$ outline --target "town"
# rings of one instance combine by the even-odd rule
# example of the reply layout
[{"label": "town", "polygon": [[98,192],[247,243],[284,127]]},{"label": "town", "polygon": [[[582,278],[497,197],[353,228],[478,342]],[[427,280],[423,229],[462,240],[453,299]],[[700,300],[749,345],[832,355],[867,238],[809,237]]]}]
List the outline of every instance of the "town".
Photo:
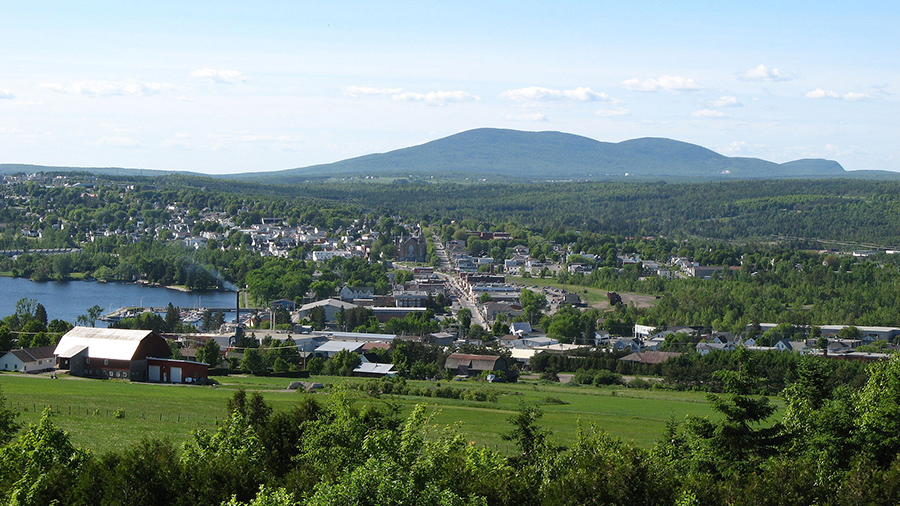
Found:
[{"label": "town", "polygon": [[[10,227],[3,232],[9,243],[20,248],[4,250],[11,271],[25,273],[36,257],[68,258],[85,255],[84,249],[114,238],[118,244],[138,244],[149,239],[191,251],[226,251],[238,249],[255,257],[303,261],[311,275],[292,299],[274,297],[285,292],[284,287],[261,287],[249,275],[231,307],[205,308],[125,307],[68,324],[103,321],[120,330],[88,330],[82,326],[68,332],[49,333],[46,320],[26,333],[22,321],[33,317],[28,309],[19,321],[19,328],[6,328],[7,354],[0,358],[0,370],[45,373],[59,369],[73,375],[184,383],[209,381],[209,368],[262,374],[318,371],[341,351],[352,356],[355,363],[349,375],[410,377],[412,364],[400,371],[390,352],[399,341],[440,348],[435,364],[420,364],[416,378],[490,377],[495,381],[513,381],[521,374],[533,374],[530,361],[540,353],[578,357],[597,352],[615,353],[620,361],[653,365],[686,352],[701,354],[743,347],[753,351],[793,352],[864,361],[887,359],[900,328],[808,323],[748,323],[727,329],[678,321],[663,326],[614,319],[637,303],[609,290],[602,300],[584,300],[576,285],[596,270],[636,273],[641,280],[718,279],[743,266],[703,265],[689,257],[669,256],[643,260],[630,237],[617,249],[579,249],[583,245],[527,240],[505,231],[474,230],[452,221],[440,227],[404,222],[398,216],[348,220],[333,229],[288,218],[265,217],[244,205],[218,210],[186,204],[140,201],[136,184],[107,184],[92,176],[30,174],[5,177],[4,199],[9,210],[47,207],[41,212],[26,213],[9,238]],[[64,217],[59,206],[68,196],[90,210],[92,201],[117,191],[117,200],[133,199],[140,212],[109,223],[103,217],[77,222]],[[92,279],[157,284],[122,261],[115,269],[103,264],[89,274]],[[876,251],[819,252],[824,266],[837,266],[848,260],[864,261]],[[136,335],[135,347],[107,357],[110,347],[91,343],[93,339],[117,339],[119,335]],[[151,355],[134,355],[150,334],[127,330],[142,327],[170,344]],[[381,265],[368,285],[345,282],[372,274],[345,272],[338,278],[333,270],[365,269]],[[51,263],[49,276],[64,279],[79,261]],[[56,243],[44,239],[44,231],[69,238]],[[24,241],[60,247],[42,249],[26,246]],[[237,281],[207,278],[216,287]],[[539,283],[546,280],[565,280],[562,287]],[[663,239],[643,237],[636,240],[652,244]],[[152,364],[147,360],[168,360],[168,367]],[[576,313],[576,325],[560,324]],[[59,263],[70,266],[63,272],[52,272]]]},{"label": "town", "polygon": [[[818,183],[821,199],[810,237],[834,233],[834,241],[784,236],[780,226],[809,225],[805,196],[790,213],[782,207],[809,184],[734,185],[719,214],[684,205],[692,199],[653,199],[652,193],[672,191],[659,185],[590,185],[598,202],[625,203],[599,213],[565,198],[582,186],[566,183],[541,189],[395,185],[383,182],[328,184],[269,189],[205,179],[110,177],[71,173],[10,176],[0,188],[0,283],[17,283],[8,314],[0,319],[0,423],[8,452],[27,452],[51,439],[65,459],[52,467],[86,482],[65,481],[59,490],[91,489],[113,471],[94,471],[112,459],[149,469],[157,463],[191,479],[162,478],[141,484],[123,475],[114,479],[175,503],[175,496],[215,504],[282,497],[334,493],[349,467],[406,476],[406,464],[381,472],[375,463],[405,459],[391,448],[419,448],[413,467],[432,462],[454,466],[447,476],[466,478],[452,490],[496,504],[523,504],[560,486],[578,490],[565,472],[531,483],[547,466],[581,473],[578,481],[637,504],[673,503],[687,496],[718,504],[738,493],[754,499],[758,489],[742,483],[745,476],[770,483],[776,469],[789,469],[798,489],[821,499],[836,489],[840,498],[859,495],[858,477],[892,473],[894,418],[885,385],[898,375],[895,354],[900,325],[896,294],[900,270],[891,229],[827,228],[859,218],[844,182]],[[797,475],[796,452],[817,463],[825,452],[869,458],[868,464],[828,464],[850,482],[822,476],[819,464]],[[81,309],[59,319],[60,298],[29,297],[29,286],[64,291]],[[106,308],[91,295],[121,286],[144,290]],[[763,235],[740,237],[730,224],[744,211]],[[678,186],[683,195],[718,195],[702,183]],[[159,291],[196,302],[157,303]],[[539,203],[553,212],[516,214]],[[688,217],[650,225],[657,215]],[[758,198],[775,202],[760,216]],[[527,204],[512,204],[527,189]],[[601,228],[596,219],[617,216]],[[25,489],[18,477],[9,490]]]}]

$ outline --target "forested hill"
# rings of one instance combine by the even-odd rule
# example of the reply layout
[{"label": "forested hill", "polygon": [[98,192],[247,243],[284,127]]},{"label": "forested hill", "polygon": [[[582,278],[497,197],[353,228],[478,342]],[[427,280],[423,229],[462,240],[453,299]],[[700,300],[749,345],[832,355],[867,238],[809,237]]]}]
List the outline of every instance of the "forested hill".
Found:
[{"label": "forested hill", "polygon": [[491,182],[539,180],[632,180],[636,179],[696,181],[748,179],[846,177],[855,173],[845,171],[839,163],[828,160],[808,159],[779,164],[759,159],[727,157],[700,146],[664,138],[644,138],[615,143],[600,142],[586,137],[558,132],[531,132],[484,128],[464,132],[420,145],[384,153],[367,155],[334,163],[274,172],[242,174],[228,177],[283,183],[298,182],[320,177],[375,175],[430,175],[434,176],[484,178]]},{"label": "forested hill", "polygon": [[[577,180],[584,181],[650,181],[695,182],[738,180],[841,178],[882,180],[900,180],[900,172],[869,170],[846,171],[837,161],[818,159],[802,159],[780,164],[756,158],[728,157],[697,145],[664,138],[641,138],[615,143],[602,142],[585,137],[561,132],[530,132],[502,129],[482,128],[463,132],[416,146],[309,167],[263,172],[257,171],[238,174],[207,176],[211,177],[268,184],[291,184],[331,179],[360,178],[371,176],[439,181],[533,182]],[[195,172],[132,168],[60,167],[17,164],[0,164],[0,174],[48,172],[83,172],[107,176],[156,176],[177,174],[205,176]]]}]

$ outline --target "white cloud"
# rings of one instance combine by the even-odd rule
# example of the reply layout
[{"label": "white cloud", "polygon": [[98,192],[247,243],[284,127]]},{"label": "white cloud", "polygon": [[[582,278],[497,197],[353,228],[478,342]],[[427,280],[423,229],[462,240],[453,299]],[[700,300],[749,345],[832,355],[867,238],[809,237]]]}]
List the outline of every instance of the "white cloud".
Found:
[{"label": "white cloud", "polygon": [[11,90],[5,89],[0,89],[0,99],[14,99],[15,97]]},{"label": "white cloud", "polygon": [[208,78],[220,84],[232,84],[236,82],[240,82],[246,80],[242,73],[237,70],[217,70],[209,68],[204,68],[191,72],[191,77],[204,78]]},{"label": "white cloud", "polygon": [[174,88],[171,84],[163,83],[149,83],[134,81],[121,82],[117,81],[85,81],[83,82],[77,82],[66,85],[55,83],[46,83],[42,85],[43,88],[66,94],[104,97],[113,96],[147,96],[154,95]]},{"label": "white cloud", "polygon": [[808,92],[805,95],[806,98],[840,98],[840,96],[837,92],[821,89],[823,88],[818,88]]},{"label": "white cloud", "polygon": [[531,114],[511,115],[506,115],[505,119],[512,121],[525,122],[544,122],[549,121],[545,114],[541,113],[529,113]]},{"label": "white cloud", "polygon": [[611,101],[610,97],[605,93],[592,91],[589,87],[580,87],[568,90],[559,90],[535,86],[527,87],[510,90],[501,93],[501,97],[518,102],[533,102],[553,100],[597,101]]},{"label": "white cloud", "polygon": [[636,91],[669,91],[671,92],[700,90],[701,88],[693,79],[676,76],[665,75],[655,79],[651,78],[640,82],[636,77],[622,82],[624,88]]},{"label": "white cloud", "polygon": [[718,118],[725,117],[725,114],[719,111],[712,109],[704,109],[696,111],[691,114],[692,117],[705,118]]},{"label": "white cloud", "polygon": [[625,108],[615,108],[617,109],[605,110],[597,110],[594,114],[601,117],[608,117],[623,116],[631,114],[630,113],[629,109]]},{"label": "white cloud", "polygon": [[344,88],[344,94],[354,98],[360,98],[364,96],[390,95],[394,95],[402,93],[402,88],[377,88],[357,86],[349,86]]},{"label": "white cloud", "polygon": [[479,97],[460,90],[452,91],[434,91],[426,93],[405,92],[392,95],[393,100],[398,101],[412,101],[423,102],[429,105],[435,105],[442,106],[452,102],[467,102],[479,100]]},{"label": "white cloud", "polygon": [[763,64],[761,64],[756,67],[747,71],[740,75],[743,79],[761,81],[783,81],[791,79],[790,76],[782,74],[780,70],[776,68],[769,69]]},{"label": "white cloud", "polygon": [[443,106],[449,103],[456,102],[467,102],[479,100],[479,97],[464,91],[457,90],[451,91],[433,91],[425,93],[410,92],[406,92],[401,88],[378,88],[359,86],[348,86],[343,89],[344,95],[354,98],[358,98],[384,96],[389,96],[395,101],[404,101],[423,102],[429,105]]},{"label": "white cloud", "polygon": [[723,96],[711,103],[716,107],[738,107],[742,105],[736,97],[730,96]]},{"label": "white cloud", "polygon": [[129,148],[138,147],[139,143],[135,140],[131,138],[127,137],[105,137],[97,140],[95,144],[114,147],[120,147]]},{"label": "white cloud", "polygon": [[862,93],[852,92],[848,92],[841,96],[842,100],[852,101],[867,100],[875,98],[870,95]]},{"label": "white cloud", "polygon": [[817,88],[808,92],[804,96],[807,98],[820,99],[824,98],[845,100],[846,101],[856,101],[873,99],[874,97],[867,94],[854,92],[850,92],[843,94],[830,90],[826,90],[821,88]]}]

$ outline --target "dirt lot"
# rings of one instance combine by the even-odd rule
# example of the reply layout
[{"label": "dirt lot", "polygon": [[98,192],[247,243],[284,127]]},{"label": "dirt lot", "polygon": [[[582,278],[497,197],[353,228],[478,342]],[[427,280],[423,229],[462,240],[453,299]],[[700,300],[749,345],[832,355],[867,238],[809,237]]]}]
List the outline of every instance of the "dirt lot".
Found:
[{"label": "dirt lot", "polygon": [[[620,293],[623,303],[627,305],[633,305],[638,308],[642,309],[652,307],[656,300],[655,296],[630,293]],[[612,309],[609,303],[607,300],[603,300],[591,306],[603,311]]]}]

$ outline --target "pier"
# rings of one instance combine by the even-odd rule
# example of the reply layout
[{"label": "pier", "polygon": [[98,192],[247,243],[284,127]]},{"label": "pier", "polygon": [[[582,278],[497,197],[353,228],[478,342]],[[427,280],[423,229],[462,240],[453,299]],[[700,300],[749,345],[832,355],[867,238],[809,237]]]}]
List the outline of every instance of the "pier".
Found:
[{"label": "pier", "polygon": [[[143,313],[148,312],[159,314],[165,314],[167,310],[167,306],[159,307],[153,307],[125,306],[102,316],[98,319],[105,322],[118,322],[125,318],[136,317]],[[227,313],[230,312],[236,312],[238,309],[232,306],[229,307],[184,307],[178,308],[183,312],[201,313],[208,310],[212,313],[219,312]],[[239,308],[242,313],[246,311],[248,313],[269,311],[269,308],[243,308]]]}]

